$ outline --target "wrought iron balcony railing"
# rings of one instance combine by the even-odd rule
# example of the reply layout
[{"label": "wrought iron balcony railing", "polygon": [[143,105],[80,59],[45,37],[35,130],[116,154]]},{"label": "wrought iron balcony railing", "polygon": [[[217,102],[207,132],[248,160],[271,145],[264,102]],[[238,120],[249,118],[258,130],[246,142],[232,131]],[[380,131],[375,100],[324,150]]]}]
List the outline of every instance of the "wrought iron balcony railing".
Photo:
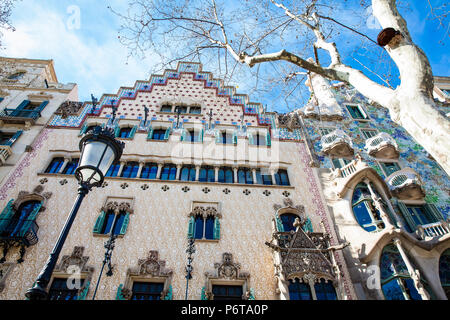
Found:
[{"label": "wrought iron balcony railing", "polygon": [[30,219],[0,219],[0,243],[4,244],[9,242],[9,245],[21,245],[30,246],[35,244],[38,242],[38,238],[37,233],[39,228],[35,221]]},{"label": "wrought iron balcony railing", "polygon": [[366,147],[368,154],[375,157],[386,158],[398,158],[399,155],[398,146],[395,140],[388,134],[384,132],[380,132],[380,133],[373,137],[366,140],[366,144],[365,149]]}]

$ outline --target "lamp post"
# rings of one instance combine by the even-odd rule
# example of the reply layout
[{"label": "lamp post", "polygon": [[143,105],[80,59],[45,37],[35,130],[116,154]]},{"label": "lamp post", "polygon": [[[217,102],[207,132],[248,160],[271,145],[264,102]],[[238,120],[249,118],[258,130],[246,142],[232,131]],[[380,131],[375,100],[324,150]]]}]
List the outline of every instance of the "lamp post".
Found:
[{"label": "lamp post", "polygon": [[110,237],[104,246],[107,249],[105,253],[105,259],[104,259],[97,283],[96,288],[93,295],[92,300],[95,300],[95,298],[102,275],[103,271],[103,270],[106,264],[108,264],[108,272],[105,274],[108,276],[112,276],[113,274],[112,270],[111,261],[112,252],[115,246],[115,241],[117,237],[117,235],[116,235],[111,231]]},{"label": "lamp post", "polygon": [[46,299],[48,294],[46,290],[59,256],[83,199],[92,188],[101,186],[103,182],[105,174],[113,162],[120,159],[124,147],[124,143],[116,140],[112,129],[107,128],[103,129],[97,125],[94,130],[90,131],[80,140],[79,147],[81,154],[78,168],[75,171],[75,176],[79,183],[78,195],[69,215],[54,247],[46,263],[38,277],[33,287],[26,292],[26,297],[31,300],[42,300]]},{"label": "lamp post", "polygon": [[189,281],[192,277],[192,273],[193,269],[192,264],[193,259],[192,254],[195,253],[195,240],[192,238],[191,237],[188,241],[188,246],[186,252],[187,254],[188,252],[188,263],[185,270],[186,270],[186,277],[187,281],[186,286],[185,300],[187,300],[188,294],[188,287]]}]

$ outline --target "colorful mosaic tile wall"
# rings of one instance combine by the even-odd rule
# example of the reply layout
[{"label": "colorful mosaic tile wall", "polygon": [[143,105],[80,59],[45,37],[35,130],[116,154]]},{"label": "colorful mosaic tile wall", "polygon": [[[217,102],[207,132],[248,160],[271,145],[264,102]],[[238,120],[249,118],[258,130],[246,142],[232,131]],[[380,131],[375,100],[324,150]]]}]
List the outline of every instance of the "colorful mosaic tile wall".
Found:
[{"label": "colorful mosaic tile wall", "polygon": [[[420,176],[424,183],[424,189],[426,193],[425,201],[435,204],[445,216],[449,217],[450,207],[450,179],[443,169],[429,155],[404,129],[390,120],[389,111],[384,108],[374,106],[368,103],[366,98],[360,94],[343,86],[332,88],[338,102],[342,108],[344,113],[344,119],[339,121],[322,121],[311,119],[305,119],[305,124],[315,150],[322,167],[329,168],[333,168],[330,158],[320,155],[321,147],[321,135],[319,127],[338,128],[344,131],[352,140],[355,153],[360,153],[364,161],[372,167],[384,178],[386,177],[373,157],[368,154],[365,149],[365,139],[360,129],[376,129],[380,132],[386,132],[396,140],[400,152],[399,161],[401,167],[409,167],[415,170]],[[351,102],[362,106],[370,118],[370,121],[358,121],[353,119],[345,106],[349,102],[345,97],[349,95],[354,95]]]}]

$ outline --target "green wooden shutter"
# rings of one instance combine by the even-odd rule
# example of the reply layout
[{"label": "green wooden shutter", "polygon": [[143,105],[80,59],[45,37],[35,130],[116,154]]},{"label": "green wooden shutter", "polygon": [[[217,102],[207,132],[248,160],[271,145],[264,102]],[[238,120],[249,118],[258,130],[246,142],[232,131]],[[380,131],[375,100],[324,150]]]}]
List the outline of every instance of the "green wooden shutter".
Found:
[{"label": "green wooden shutter", "polygon": [[87,123],[83,124],[83,125],[80,130],[79,135],[80,136],[84,134],[85,134],[86,131],[88,127]]},{"label": "green wooden shutter", "polygon": [[166,295],[165,295],[163,300],[172,300],[173,298],[172,287],[170,284],[168,291]]},{"label": "green wooden shutter", "polygon": [[40,112],[48,105],[49,101],[43,101],[36,110],[36,111]]},{"label": "green wooden shutter", "polygon": [[213,239],[217,240],[220,239],[220,222],[218,217],[215,217],[214,223],[213,238]]},{"label": "green wooden shutter", "polygon": [[87,281],[83,289],[79,294],[77,298],[77,300],[85,300],[86,297],[89,289],[90,283],[90,281]]},{"label": "green wooden shutter", "polygon": [[311,232],[312,234],[313,230],[313,229],[311,221],[308,217],[305,223],[302,227],[303,231],[307,232]]},{"label": "green wooden shutter", "polygon": [[445,220],[442,214],[437,208],[434,204],[433,204],[428,203],[424,205],[425,210],[426,210],[429,214],[435,221],[436,222],[443,220]]},{"label": "green wooden shutter", "polygon": [[151,126],[149,126],[148,135],[147,134],[147,139],[152,139],[153,133],[153,127]]},{"label": "green wooden shutter", "polygon": [[397,205],[405,220],[409,226],[413,233],[415,231],[417,226],[410,213],[408,209],[404,203],[399,201],[398,201]]},{"label": "green wooden shutter", "polygon": [[93,230],[94,233],[100,233],[104,223],[104,220],[106,216],[106,212],[104,211],[103,210],[97,219]]},{"label": "green wooden shutter", "polygon": [[219,130],[216,130],[215,133],[215,141],[216,143],[220,143],[221,141],[221,135]]},{"label": "green wooden shutter", "polygon": [[250,289],[250,293],[248,299],[249,300],[255,300],[255,298],[254,289],[252,288]]},{"label": "green wooden shutter", "polygon": [[233,138],[233,143],[236,144],[237,144],[237,133],[235,130],[233,133],[232,140]]},{"label": "green wooden shutter", "polygon": [[137,126],[133,126],[131,130],[129,138],[133,138],[136,132],[137,128]]},{"label": "green wooden shutter", "polygon": [[282,223],[280,218],[277,215],[276,217],[275,215],[276,225],[278,232],[284,232],[284,227]]},{"label": "green wooden shutter", "polygon": [[128,211],[124,218],[120,232],[121,235],[124,235],[126,233],[127,227],[129,223],[130,217],[130,213],[129,215]]},{"label": "green wooden shutter", "polygon": [[11,199],[7,204],[0,215],[0,233],[2,233],[8,226],[10,222],[10,220],[14,214],[15,213],[13,209],[13,207],[14,199]]},{"label": "green wooden shutter", "polygon": [[29,103],[30,105],[30,100],[26,100],[22,101],[16,109],[17,110],[22,110],[27,106],[28,106]]},{"label": "green wooden shutter", "polygon": [[6,144],[6,145],[11,146],[15,143],[15,142],[20,136],[23,132],[23,130],[18,130],[14,135],[14,136],[9,139],[9,140]]},{"label": "green wooden shutter", "polygon": [[195,218],[192,216],[191,216],[189,221],[188,228],[188,238],[191,239],[194,237]]},{"label": "green wooden shutter", "polygon": [[206,290],[205,287],[202,287],[201,292],[201,300],[208,300],[208,298],[206,294]]},{"label": "green wooden shutter", "polygon": [[168,140],[171,133],[171,129],[170,127],[166,129],[164,139],[167,140]]},{"label": "green wooden shutter", "polygon": [[119,127],[121,126],[116,125],[115,128],[114,133],[115,131],[115,137],[119,137],[121,128]]},{"label": "green wooden shutter", "polygon": [[122,293],[123,285],[124,284],[120,284],[118,287],[116,296],[116,300],[125,300],[125,299]]},{"label": "green wooden shutter", "polygon": [[248,136],[249,144],[252,145],[254,144],[253,137],[254,136],[250,133],[248,133]]},{"label": "green wooden shutter", "polygon": [[198,139],[198,142],[203,142],[204,134],[204,129],[201,129]]},{"label": "green wooden shutter", "polygon": [[182,129],[182,133],[180,139],[180,141],[184,141],[186,140],[186,136],[187,132],[185,129]]},{"label": "green wooden shutter", "polygon": [[42,206],[42,202],[38,204],[29,215],[22,226],[19,233],[20,236],[25,236],[30,229],[37,216],[39,211]]},{"label": "green wooden shutter", "polygon": [[271,146],[271,139],[270,132],[269,129],[266,135],[266,144],[267,146]]}]

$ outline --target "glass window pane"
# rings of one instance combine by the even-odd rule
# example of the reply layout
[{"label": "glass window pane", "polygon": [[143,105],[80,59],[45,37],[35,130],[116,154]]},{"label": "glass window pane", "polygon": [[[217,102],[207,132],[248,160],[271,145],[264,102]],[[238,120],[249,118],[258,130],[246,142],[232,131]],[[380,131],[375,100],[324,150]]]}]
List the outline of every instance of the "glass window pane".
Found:
[{"label": "glass window pane", "polygon": [[208,216],[206,220],[205,229],[205,238],[208,239],[214,239],[213,235],[214,231],[214,217],[210,216]]},{"label": "glass window pane", "polygon": [[197,239],[202,239],[203,237],[203,232],[204,226],[203,228],[204,221],[203,217],[199,215],[195,217],[195,227],[194,238]]},{"label": "glass window pane", "polygon": [[101,233],[104,234],[108,234],[110,231],[114,221],[115,217],[115,216],[114,212],[110,211],[108,211],[106,215],[103,227]]}]

